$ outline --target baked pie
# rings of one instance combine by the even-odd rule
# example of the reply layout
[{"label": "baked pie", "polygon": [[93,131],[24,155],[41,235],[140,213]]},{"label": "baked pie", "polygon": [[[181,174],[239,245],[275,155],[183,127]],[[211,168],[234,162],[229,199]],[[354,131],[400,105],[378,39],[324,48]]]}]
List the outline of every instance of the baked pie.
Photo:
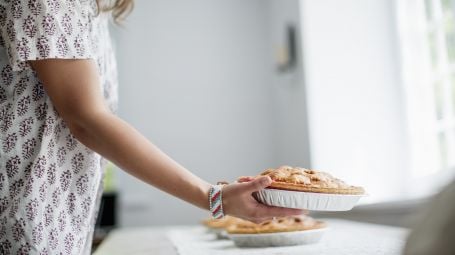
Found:
[{"label": "baked pie", "polygon": [[211,229],[220,229],[220,230],[224,229],[233,224],[240,219],[230,216],[226,216],[220,219],[216,219],[210,218],[202,221],[202,224]]},{"label": "baked pie", "polygon": [[323,228],[327,226],[324,222],[315,220],[309,216],[303,215],[298,216],[292,216],[275,218],[258,224],[243,220],[239,220],[225,229],[230,234],[251,234],[274,233],[300,231]]},{"label": "baked pie", "polygon": [[268,188],[282,189],[286,190],[318,193],[341,194],[360,195],[366,193],[362,187],[352,186],[347,184],[343,181],[334,177],[327,173],[298,167],[282,166],[275,169],[268,169],[259,175],[262,176],[270,176],[273,182]]}]

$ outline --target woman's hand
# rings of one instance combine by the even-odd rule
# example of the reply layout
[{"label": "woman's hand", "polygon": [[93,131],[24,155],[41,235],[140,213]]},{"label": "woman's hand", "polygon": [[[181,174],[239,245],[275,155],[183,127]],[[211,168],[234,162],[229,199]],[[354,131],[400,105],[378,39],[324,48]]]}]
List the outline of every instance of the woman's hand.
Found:
[{"label": "woman's hand", "polygon": [[225,214],[245,219],[256,223],[260,223],[270,218],[303,214],[304,210],[268,206],[260,203],[254,198],[252,194],[269,186],[273,181],[267,176],[257,178],[245,177],[240,178],[238,183],[228,184],[223,189],[223,207]]}]

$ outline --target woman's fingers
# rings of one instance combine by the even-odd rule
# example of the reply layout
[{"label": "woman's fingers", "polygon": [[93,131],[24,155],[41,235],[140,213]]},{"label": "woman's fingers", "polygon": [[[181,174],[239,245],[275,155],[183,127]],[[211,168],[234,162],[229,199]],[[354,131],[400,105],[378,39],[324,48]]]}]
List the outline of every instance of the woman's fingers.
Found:
[{"label": "woman's fingers", "polygon": [[236,183],[235,186],[235,190],[237,190],[241,194],[246,195],[250,195],[255,192],[263,189],[269,186],[272,182],[271,178],[268,176],[264,176],[256,178],[255,178],[249,181]]},{"label": "woman's fingers", "polygon": [[259,191],[271,185],[272,179],[268,176],[255,177],[245,177],[239,178],[237,183],[226,185],[223,189],[223,206],[226,213],[258,223],[265,221],[274,217],[282,217],[296,215],[300,215],[304,213],[304,210],[268,206],[257,202],[252,195],[252,193]]},{"label": "woman's fingers", "polygon": [[272,181],[270,177],[268,176],[262,176],[250,181],[245,183],[241,183],[241,184],[247,191],[252,193],[263,189],[271,185]]}]

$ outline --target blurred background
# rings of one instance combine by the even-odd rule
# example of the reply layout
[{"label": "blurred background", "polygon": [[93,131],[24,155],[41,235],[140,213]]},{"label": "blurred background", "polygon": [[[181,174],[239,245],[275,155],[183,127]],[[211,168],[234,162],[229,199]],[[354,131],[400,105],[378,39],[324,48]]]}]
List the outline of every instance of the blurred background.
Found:
[{"label": "blurred background", "polygon": [[[411,214],[419,204],[453,179],[455,158],[455,0],[184,0],[138,0],[133,12],[122,26],[112,28],[116,43],[120,83],[119,115],[134,126],[164,151],[199,176],[213,183],[220,180],[231,181],[242,175],[255,175],[267,168],[285,164],[327,171],[349,183],[365,187],[369,195],[355,211],[337,216],[387,224],[403,225],[401,216]],[[192,224],[207,216],[205,212],[145,184],[117,169],[110,169],[107,196],[114,194],[117,200],[115,207],[116,224],[122,227],[175,224]]]}]

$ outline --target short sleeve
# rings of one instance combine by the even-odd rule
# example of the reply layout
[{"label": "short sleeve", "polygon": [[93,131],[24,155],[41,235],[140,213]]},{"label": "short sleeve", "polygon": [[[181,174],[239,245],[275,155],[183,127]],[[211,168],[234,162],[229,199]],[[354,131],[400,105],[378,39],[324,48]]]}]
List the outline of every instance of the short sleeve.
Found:
[{"label": "short sleeve", "polygon": [[93,5],[86,0],[11,0],[5,3],[0,5],[2,16],[0,21],[2,42],[7,52],[8,59],[14,71],[20,71],[29,67],[27,61],[53,58],[64,59],[84,59],[93,58],[91,48],[92,43],[90,34],[91,30],[91,21],[94,12]]}]

